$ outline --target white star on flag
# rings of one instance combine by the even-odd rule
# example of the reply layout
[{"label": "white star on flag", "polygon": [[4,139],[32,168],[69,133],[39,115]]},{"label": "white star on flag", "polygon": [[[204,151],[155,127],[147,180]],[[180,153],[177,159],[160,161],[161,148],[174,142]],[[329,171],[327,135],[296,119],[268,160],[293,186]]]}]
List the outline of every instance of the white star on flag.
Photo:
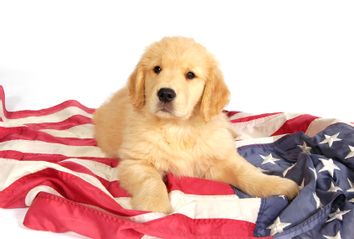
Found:
[{"label": "white star on flag", "polygon": [[280,195],[277,197],[280,197],[285,200],[287,200],[287,197],[284,195]]},{"label": "white star on flag", "polygon": [[313,172],[315,180],[316,182],[317,180],[317,173],[315,168],[313,168],[309,167],[309,169]]},{"label": "white star on flag", "polygon": [[320,172],[324,171],[328,171],[332,178],[334,175],[334,170],[340,170],[340,168],[334,164],[333,160],[331,159],[323,159],[319,158],[319,159],[322,163],[324,166],[318,171]]},{"label": "white star on flag", "polygon": [[354,192],[354,188],[352,183],[350,179],[348,177],[347,181],[348,179],[349,186],[350,188],[345,191],[347,192]]},{"label": "white star on flag", "polygon": [[291,223],[287,223],[281,222],[279,217],[277,217],[273,224],[267,228],[271,230],[271,234],[272,236],[277,233],[283,232],[284,228],[290,225],[291,225]]},{"label": "white star on flag", "polygon": [[302,152],[307,154],[311,153],[311,149],[313,149],[311,147],[307,146],[306,142],[302,142],[304,143],[301,145],[296,145],[301,148]]},{"label": "white star on flag", "polygon": [[346,159],[354,157],[354,146],[350,146],[349,144],[349,149],[350,151],[346,157],[344,158]]},{"label": "white star on flag", "polygon": [[328,192],[333,192],[342,191],[342,190],[339,186],[335,186],[332,180],[329,190],[328,188]]},{"label": "white star on flag", "polygon": [[283,171],[283,176],[285,177],[289,170],[290,170],[297,164],[293,164],[293,165],[287,168]]},{"label": "white star on flag", "polygon": [[342,221],[343,219],[343,215],[344,215],[351,211],[351,210],[340,211],[340,209],[338,209],[333,213],[329,214],[330,219],[329,219],[325,222],[329,222],[334,220],[337,219]]},{"label": "white star on flag", "polygon": [[270,154],[267,156],[260,155],[260,156],[263,160],[262,165],[268,163],[275,164],[275,161],[279,161],[281,159],[273,158],[272,154]]},{"label": "white star on flag", "polygon": [[341,141],[343,139],[338,138],[339,134],[338,132],[337,134],[329,136],[328,135],[324,135],[325,137],[325,139],[324,140],[320,142],[320,144],[324,144],[328,143],[329,147],[331,147],[333,143],[337,141]]},{"label": "white star on flag", "polygon": [[314,191],[313,196],[313,197],[316,203],[316,209],[320,208],[321,204],[321,202],[316,193]]},{"label": "white star on flag", "polygon": [[338,231],[336,235],[333,236],[323,235],[326,239],[341,239],[340,231]]}]

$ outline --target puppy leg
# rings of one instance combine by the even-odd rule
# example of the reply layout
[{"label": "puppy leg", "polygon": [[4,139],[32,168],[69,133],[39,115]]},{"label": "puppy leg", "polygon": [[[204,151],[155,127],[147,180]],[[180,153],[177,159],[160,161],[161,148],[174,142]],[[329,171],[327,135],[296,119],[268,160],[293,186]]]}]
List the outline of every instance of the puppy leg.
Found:
[{"label": "puppy leg", "polygon": [[119,177],[121,186],[126,190],[132,195],[132,207],[137,210],[152,211],[158,212],[167,213],[171,212],[171,206],[169,200],[167,189],[162,179],[162,177],[156,169],[150,165],[144,163],[138,160],[122,160],[118,167]]},{"label": "puppy leg", "polygon": [[298,193],[298,185],[294,181],[284,178],[277,176],[273,176],[264,174],[254,166],[248,162],[242,157],[236,153],[233,153],[233,158],[225,160],[215,160],[215,161],[209,172],[206,176],[208,178],[224,182],[233,185],[248,194],[259,197],[266,197],[274,195],[286,195],[289,199],[293,199]]}]

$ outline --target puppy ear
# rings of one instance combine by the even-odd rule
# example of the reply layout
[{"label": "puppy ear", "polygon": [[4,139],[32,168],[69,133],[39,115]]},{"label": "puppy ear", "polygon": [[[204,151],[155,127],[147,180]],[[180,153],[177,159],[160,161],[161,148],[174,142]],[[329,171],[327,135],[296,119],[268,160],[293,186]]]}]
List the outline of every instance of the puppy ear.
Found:
[{"label": "puppy ear", "polygon": [[144,76],[142,68],[139,63],[135,69],[130,76],[128,82],[128,88],[131,101],[134,107],[138,108],[138,109],[143,107],[145,103],[145,97]]},{"label": "puppy ear", "polygon": [[229,97],[230,93],[224,81],[223,76],[221,72],[217,66],[215,66],[210,69],[208,78],[206,81],[206,83],[202,97],[200,107],[201,113],[205,121],[209,121],[212,117],[220,113],[224,107],[229,101]]}]

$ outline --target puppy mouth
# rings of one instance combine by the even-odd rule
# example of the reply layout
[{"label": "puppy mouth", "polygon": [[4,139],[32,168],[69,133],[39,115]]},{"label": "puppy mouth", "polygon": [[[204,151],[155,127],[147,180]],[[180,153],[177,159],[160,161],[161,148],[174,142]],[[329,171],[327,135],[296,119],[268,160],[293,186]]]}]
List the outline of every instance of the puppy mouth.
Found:
[{"label": "puppy mouth", "polygon": [[169,103],[165,104],[167,103],[160,103],[157,108],[156,113],[161,112],[167,113],[169,114],[173,114],[174,110],[173,111],[173,106]]},{"label": "puppy mouth", "polygon": [[184,111],[181,111],[174,107],[174,105],[170,103],[158,103],[155,108],[154,113],[157,117],[162,118],[168,119],[175,118],[183,119],[187,119],[189,116],[188,112]]}]

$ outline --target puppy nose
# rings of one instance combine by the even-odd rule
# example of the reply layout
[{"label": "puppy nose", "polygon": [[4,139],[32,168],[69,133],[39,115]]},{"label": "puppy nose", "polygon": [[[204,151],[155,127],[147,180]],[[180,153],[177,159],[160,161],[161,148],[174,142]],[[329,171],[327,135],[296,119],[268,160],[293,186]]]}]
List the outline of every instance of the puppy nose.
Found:
[{"label": "puppy nose", "polygon": [[170,88],[161,88],[158,92],[157,94],[159,98],[160,101],[164,103],[167,103],[172,101],[176,96],[176,95],[175,91]]}]

